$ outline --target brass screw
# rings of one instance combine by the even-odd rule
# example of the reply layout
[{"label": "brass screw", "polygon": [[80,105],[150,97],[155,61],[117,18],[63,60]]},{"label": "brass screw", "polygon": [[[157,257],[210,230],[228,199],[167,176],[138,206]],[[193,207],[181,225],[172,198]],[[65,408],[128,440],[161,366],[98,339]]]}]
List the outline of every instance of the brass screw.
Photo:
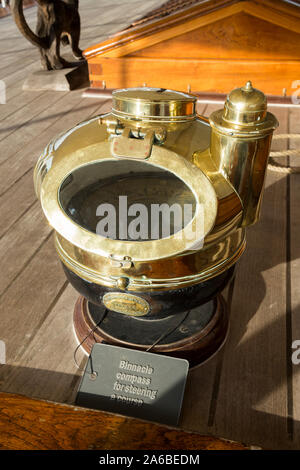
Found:
[{"label": "brass screw", "polygon": [[161,130],[157,132],[155,132],[155,137],[158,142],[161,143],[165,140],[166,136],[166,132],[165,130]]},{"label": "brass screw", "polygon": [[187,333],[189,330],[190,329],[183,325],[179,327],[179,331],[182,333]]}]

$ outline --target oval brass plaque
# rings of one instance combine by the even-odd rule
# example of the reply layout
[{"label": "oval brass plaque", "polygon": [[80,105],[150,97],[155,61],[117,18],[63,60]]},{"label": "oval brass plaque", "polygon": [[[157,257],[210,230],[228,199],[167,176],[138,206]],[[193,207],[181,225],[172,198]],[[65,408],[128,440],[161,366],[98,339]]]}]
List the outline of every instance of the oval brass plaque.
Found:
[{"label": "oval brass plaque", "polygon": [[140,297],[131,294],[123,293],[106,293],[103,297],[103,302],[106,308],[113,311],[127,315],[132,316],[142,316],[147,314],[150,310],[150,306],[147,301]]}]

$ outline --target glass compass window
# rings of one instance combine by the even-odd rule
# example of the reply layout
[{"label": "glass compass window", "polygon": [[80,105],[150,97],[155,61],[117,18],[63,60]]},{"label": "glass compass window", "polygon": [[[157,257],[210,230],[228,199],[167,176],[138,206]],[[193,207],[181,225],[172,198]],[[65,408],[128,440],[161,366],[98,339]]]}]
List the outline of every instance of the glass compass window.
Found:
[{"label": "glass compass window", "polygon": [[96,233],[107,238],[128,241],[140,241],[153,240],[167,237],[180,231],[194,218],[196,202],[193,192],[182,180],[169,171],[149,163],[129,160],[107,160],[86,165],[75,169],[62,183],[59,190],[59,202],[65,213],[75,222],[90,232]]}]

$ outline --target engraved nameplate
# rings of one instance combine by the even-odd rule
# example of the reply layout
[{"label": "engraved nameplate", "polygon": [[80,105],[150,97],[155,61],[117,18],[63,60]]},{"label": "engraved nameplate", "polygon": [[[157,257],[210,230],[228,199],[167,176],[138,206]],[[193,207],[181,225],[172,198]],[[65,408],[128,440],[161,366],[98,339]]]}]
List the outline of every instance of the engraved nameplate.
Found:
[{"label": "engraved nameplate", "polygon": [[140,297],[131,294],[123,293],[106,293],[103,297],[102,301],[107,309],[120,313],[131,316],[141,316],[145,315],[150,311],[150,307],[147,301]]}]

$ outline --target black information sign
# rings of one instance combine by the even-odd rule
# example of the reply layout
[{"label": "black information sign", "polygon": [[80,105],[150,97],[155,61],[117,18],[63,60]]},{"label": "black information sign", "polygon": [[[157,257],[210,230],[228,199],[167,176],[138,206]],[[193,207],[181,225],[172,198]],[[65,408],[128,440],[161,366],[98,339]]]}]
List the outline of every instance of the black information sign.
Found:
[{"label": "black information sign", "polygon": [[188,361],[161,355],[102,344],[95,344],[93,348],[80,384],[77,396],[76,403],[81,406],[117,413],[170,425],[177,425],[180,414],[189,365]]}]

